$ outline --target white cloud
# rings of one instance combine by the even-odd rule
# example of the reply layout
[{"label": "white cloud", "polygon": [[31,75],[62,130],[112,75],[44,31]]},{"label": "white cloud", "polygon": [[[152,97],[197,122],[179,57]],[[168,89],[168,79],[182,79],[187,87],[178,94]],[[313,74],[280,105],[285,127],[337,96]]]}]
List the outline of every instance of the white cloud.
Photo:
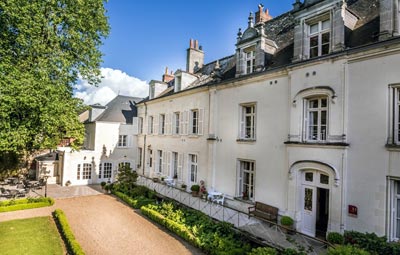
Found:
[{"label": "white cloud", "polygon": [[139,97],[146,97],[148,94],[148,86],[146,82],[134,77],[130,76],[126,73],[120,70],[113,69],[109,68],[101,68],[101,72],[102,76],[101,83],[97,87],[89,84],[86,80],[81,80],[75,87],[75,96],[84,100],[85,104],[91,105],[92,104],[98,103],[102,105],[106,104],[119,94],[120,95]]}]

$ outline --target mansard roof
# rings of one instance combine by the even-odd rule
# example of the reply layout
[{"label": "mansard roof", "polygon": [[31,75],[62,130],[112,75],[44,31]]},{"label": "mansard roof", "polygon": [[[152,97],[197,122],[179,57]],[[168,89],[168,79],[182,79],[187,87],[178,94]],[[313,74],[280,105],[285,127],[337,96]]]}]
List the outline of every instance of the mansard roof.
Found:
[{"label": "mansard roof", "polygon": [[[262,25],[264,28],[264,36],[268,39],[273,41],[278,47],[276,51],[270,58],[262,71],[266,71],[284,67],[292,64],[294,44],[294,35],[296,24],[296,13],[300,11],[307,11],[311,6],[317,5],[325,0],[307,0],[302,3],[298,9],[291,10],[265,22],[256,24],[248,27],[241,38],[239,38],[238,45],[253,39],[256,32],[260,36],[258,31]],[[373,43],[378,42],[379,26],[379,0],[346,0],[346,10],[356,17],[357,21],[353,29],[345,28],[345,47],[344,51]],[[198,76],[198,79],[188,86],[187,89],[193,88],[210,84],[214,84],[222,81],[234,79],[236,72],[236,55],[231,55],[206,64],[193,74]],[[176,93],[173,89],[169,89],[167,93],[162,93],[160,97],[164,97]],[[336,52],[323,56],[325,58],[339,53]],[[170,87],[174,85],[174,81],[169,83]],[[257,73],[252,73],[247,76],[255,75]],[[302,61],[312,61],[312,59]],[[296,65],[303,62],[299,61]],[[247,32],[249,36],[245,36]],[[148,101],[147,97],[144,101]]]},{"label": "mansard roof", "polygon": [[133,117],[137,117],[137,109],[135,105],[138,102],[142,100],[142,98],[118,95],[105,106],[106,108],[103,113],[102,113],[93,121],[112,122],[116,122],[128,124],[132,124],[133,120]]}]

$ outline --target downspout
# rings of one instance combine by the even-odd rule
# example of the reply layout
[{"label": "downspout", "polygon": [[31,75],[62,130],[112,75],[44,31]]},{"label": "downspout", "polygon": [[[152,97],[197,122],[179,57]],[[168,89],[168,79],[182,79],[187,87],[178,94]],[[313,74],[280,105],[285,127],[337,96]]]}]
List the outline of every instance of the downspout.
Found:
[{"label": "downspout", "polygon": [[[146,156],[146,146],[147,130],[145,135],[144,133],[143,143],[142,164],[142,172],[143,176],[145,175],[145,171],[146,163],[145,158],[146,160],[145,154]],[[147,120],[147,106],[146,102],[144,102],[145,110],[145,114],[143,120],[143,122]],[[144,126],[144,122],[142,125]]]}]

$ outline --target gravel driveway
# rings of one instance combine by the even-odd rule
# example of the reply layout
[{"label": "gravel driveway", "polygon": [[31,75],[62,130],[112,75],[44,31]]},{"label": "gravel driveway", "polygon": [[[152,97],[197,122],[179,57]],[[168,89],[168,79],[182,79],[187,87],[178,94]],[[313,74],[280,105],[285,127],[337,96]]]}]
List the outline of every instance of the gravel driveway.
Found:
[{"label": "gravel driveway", "polygon": [[161,254],[165,255],[196,254],[203,254],[200,250],[188,244],[179,238],[166,232],[163,228],[154,224],[139,214],[139,212],[132,209],[120,202],[114,197],[109,195],[96,195],[94,196],[85,196],[61,199],[57,199],[55,204],[51,207],[4,213],[0,213],[0,221],[48,215],[57,208],[62,209],[65,213],[76,238],[81,245],[86,254],[99,254],[103,255],[110,254]]}]

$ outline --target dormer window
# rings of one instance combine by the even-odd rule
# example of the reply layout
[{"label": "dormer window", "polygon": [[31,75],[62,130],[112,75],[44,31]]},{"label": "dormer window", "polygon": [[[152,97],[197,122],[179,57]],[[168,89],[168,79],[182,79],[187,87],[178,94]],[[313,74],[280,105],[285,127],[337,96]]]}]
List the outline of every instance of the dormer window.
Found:
[{"label": "dormer window", "polygon": [[310,58],[316,57],[324,55],[329,54],[330,50],[330,30],[331,24],[330,19],[325,19],[316,22],[309,25],[309,46],[310,44],[309,54]]},{"label": "dormer window", "polygon": [[244,49],[245,58],[246,68],[246,74],[250,74],[250,73],[254,72],[255,68],[255,48],[253,47],[249,47],[251,48]]}]

